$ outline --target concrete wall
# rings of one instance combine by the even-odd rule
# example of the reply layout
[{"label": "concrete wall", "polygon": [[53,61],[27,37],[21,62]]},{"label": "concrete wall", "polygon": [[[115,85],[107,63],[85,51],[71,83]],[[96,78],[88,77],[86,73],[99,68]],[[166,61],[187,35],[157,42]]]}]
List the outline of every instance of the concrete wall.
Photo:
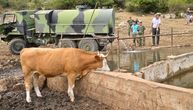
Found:
[{"label": "concrete wall", "polygon": [[[173,86],[161,84],[154,82],[148,81],[134,76],[128,73],[107,72],[105,73],[91,73],[86,76],[80,80],[76,82],[75,91],[75,96],[79,95],[92,98],[92,99],[97,100],[110,106],[117,110],[193,110],[193,90],[189,89],[181,88]],[[65,91],[67,88],[67,82],[65,78],[61,77],[57,77],[53,78],[48,78],[47,81],[47,86],[53,90],[61,91]]]},{"label": "concrete wall", "polygon": [[178,74],[183,73],[183,72],[188,70],[193,69],[193,53],[187,53],[185,54],[184,54],[176,56],[169,56],[167,60],[165,61],[163,61],[157,62],[153,64],[148,66],[141,69],[140,72],[136,73],[136,75],[140,75],[142,74],[144,75],[144,79],[146,79],[148,80],[160,82],[166,80],[166,79]]}]

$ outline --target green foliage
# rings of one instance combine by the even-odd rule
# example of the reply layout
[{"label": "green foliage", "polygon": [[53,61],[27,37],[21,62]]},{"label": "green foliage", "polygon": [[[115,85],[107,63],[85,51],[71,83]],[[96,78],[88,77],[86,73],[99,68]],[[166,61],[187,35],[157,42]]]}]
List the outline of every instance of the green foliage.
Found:
[{"label": "green foliage", "polygon": [[32,0],[28,2],[27,5],[29,9],[33,9],[44,8],[44,5],[43,5],[45,1],[46,0]]},{"label": "green foliage", "polygon": [[152,12],[156,12],[161,9],[162,11],[162,9],[164,10],[166,9],[167,11],[167,7],[162,7],[165,5],[159,5],[161,4],[157,1],[159,0],[126,0],[126,9],[129,11],[136,11],[144,13]]},{"label": "green foliage", "polygon": [[49,1],[47,7],[47,8],[51,8],[50,9],[52,8],[57,9],[68,9],[72,7],[73,7],[76,2],[76,0],[51,0],[53,1]]},{"label": "green foliage", "polygon": [[159,8],[158,9],[158,5],[157,1],[143,0],[139,0],[140,2],[139,3],[139,7],[138,7],[140,12],[147,13],[152,11],[153,12],[157,12]]},{"label": "green foliage", "polygon": [[27,9],[27,2],[25,2],[22,0],[8,0],[9,6],[13,8],[14,9],[20,10],[23,9]]},{"label": "green foliage", "polygon": [[59,9],[69,9],[74,8],[78,5],[87,5],[93,8],[94,8],[95,4],[95,3],[99,3],[98,4],[99,7],[106,6],[112,6],[114,5],[114,1],[112,0],[50,0],[49,2],[48,0],[47,7],[47,8],[52,9],[50,8]]},{"label": "green foliage", "polygon": [[171,12],[176,11],[180,11],[186,9],[187,5],[189,4],[187,3],[193,3],[193,0],[125,0],[126,4],[126,9],[129,11],[136,11],[144,13],[155,12],[165,12],[169,11]]},{"label": "green foliage", "polygon": [[193,3],[193,0],[186,0],[186,3]]},{"label": "green foliage", "polygon": [[78,5],[87,5],[91,7],[92,8],[94,8],[95,4],[98,3],[98,7],[104,7],[102,6],[109,7],[117,7],[124,8],[129,11],[145,13],[154,12],[165,12],[169,11],[171,12],[176,11],[174,12],[179,12],[183,10],[187,10],[185,9],[192,4],[193,7],[193,0],[0,0],[0,8],[10,8],[18,10],[25,9],[35,9],[39,8],[46,9],[73,9]]},{"label": "green foliage", "polygon": [[[186,1],[187,0],[168,0],[168,5],[170,8],[169,7],[170,12],[182,10],[183,9],[187,7],[185,7]],[[189,0],[189,1],[190,1],[191,0]]]},{"label": "green foliage", "polygon": [[9,5],[7,0],[0,0],[0,6],[3,8],[7,8]]}]

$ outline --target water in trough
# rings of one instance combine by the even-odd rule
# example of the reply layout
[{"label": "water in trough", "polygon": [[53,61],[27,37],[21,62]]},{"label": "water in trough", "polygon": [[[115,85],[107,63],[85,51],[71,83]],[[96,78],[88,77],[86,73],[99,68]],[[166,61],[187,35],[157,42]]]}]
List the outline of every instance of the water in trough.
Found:
[{"label": "water in trough", "polygon": [[[131,72],[133,73],[138,71],[142,68],[147,66],[155,62],[161,61],[162,60],[166,60],[168,55],[169,56],[172,55],[171,50],[171,48],[160,48],[151,50],[147,50],[137,51],[139,50],[133,51],[121,52],[120,57],[120,69],[123,69],[128,71],[126,72]],[[193,88],[193,70],[191,71],[185,72],[181,74],[171,78],[163,82],[164,83],[166,84],[178,86],[188,88]],[[114,54],[109,55],[108,60],[108,64],[111,70],[115,70],[117,69],[118,59],[116,53]],[[174,47],[173,50],[173,55],[179,55],[185,53],[193,52],[193,47]]]},{"label": "water in trough", "polygon": [[184,72],[178,75],[168,79],[169,80],[164,81],[163,83],[171,85],[173,85],[186,88],[193,88],[193,79],[192,81],[193,77],[193,70],[189,70],[191,71]]}]

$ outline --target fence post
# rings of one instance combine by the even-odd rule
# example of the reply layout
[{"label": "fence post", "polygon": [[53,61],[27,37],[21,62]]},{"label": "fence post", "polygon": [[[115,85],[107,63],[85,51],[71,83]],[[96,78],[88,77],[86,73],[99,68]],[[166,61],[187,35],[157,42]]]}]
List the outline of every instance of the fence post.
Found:
[{"label": "fence post", "polygon": [[173,26],[171,29],[171,55],[173,55]]},{"label": "fence post", "polygon": [[118,66],[117,64],[118,68],[118,71],[120,71],[120,47],[119,34],[119,30],[118,28],[117,35],[118,44],[117,47],[118,45],[117,49],[117,53],[118,61]]}]

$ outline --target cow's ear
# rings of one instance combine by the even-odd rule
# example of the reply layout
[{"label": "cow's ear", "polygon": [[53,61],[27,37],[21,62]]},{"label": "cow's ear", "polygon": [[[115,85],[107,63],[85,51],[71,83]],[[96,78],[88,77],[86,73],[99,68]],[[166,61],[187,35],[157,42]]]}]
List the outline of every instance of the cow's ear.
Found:
[{"label": "cow's ear", "polygon": [[96,55],[95,54],[95,59],[98,60],[102,59],[99,57],[101,56]]}]

